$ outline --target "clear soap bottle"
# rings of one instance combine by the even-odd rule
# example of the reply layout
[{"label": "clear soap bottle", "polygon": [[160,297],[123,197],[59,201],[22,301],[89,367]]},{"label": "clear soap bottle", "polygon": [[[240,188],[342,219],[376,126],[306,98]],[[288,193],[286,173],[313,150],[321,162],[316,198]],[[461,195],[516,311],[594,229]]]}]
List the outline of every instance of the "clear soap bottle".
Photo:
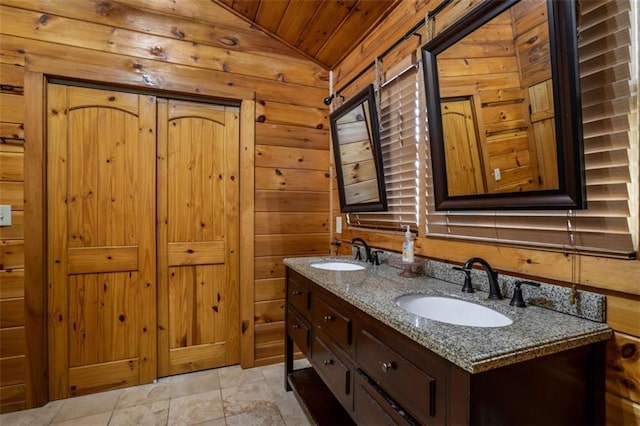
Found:
[{"label": "clear soap bottle", "polygon": [[410,230],[410,226],[407,224],[405,235],[405,240],[402,247],[402,261],[406,263],[410,263],[414,262],[414,245],[413,236]]}]

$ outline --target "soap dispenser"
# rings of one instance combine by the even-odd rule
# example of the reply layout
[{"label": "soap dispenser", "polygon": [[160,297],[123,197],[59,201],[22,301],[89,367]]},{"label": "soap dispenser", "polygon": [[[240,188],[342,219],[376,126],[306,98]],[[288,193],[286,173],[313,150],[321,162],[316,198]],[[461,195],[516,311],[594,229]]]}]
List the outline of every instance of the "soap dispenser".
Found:
[{"label": "soap dispenser", "polygon": [[402,261],[406,263],[414,263],[414,245],[413,236],[410,230],[410,225],[406,225],[405,240],[402,247]]}]

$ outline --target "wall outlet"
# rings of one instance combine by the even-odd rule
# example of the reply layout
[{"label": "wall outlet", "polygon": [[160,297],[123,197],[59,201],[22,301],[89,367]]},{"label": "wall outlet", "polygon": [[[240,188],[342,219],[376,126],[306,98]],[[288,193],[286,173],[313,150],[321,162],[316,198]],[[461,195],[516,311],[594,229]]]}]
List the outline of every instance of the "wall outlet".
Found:
[{"label": "wall outlet", "polygon": [[341,234],[342,232],[342,218],[341,216],[337,216],[335,219],[335,233]]},{"label": "wall outlet", "polygon": [[501,179],[501,173],[499,168],[495,168],[493,171],[495,181],[500,181]]},{"label": "wall outlet", "polygon": [[12,216],[11,205],[0,205],[0,226],[11,226],[12,224]]}]

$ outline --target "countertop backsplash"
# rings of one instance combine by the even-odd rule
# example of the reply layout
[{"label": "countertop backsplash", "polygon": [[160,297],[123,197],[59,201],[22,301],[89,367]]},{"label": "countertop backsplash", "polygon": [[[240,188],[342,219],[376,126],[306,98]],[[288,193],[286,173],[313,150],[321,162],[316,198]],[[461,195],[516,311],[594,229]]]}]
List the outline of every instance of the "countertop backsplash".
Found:
[{"label": "countertop backsplash", "polygon": [[[599,294],[582,290],[575,290],[571,288],[535,280],[525,280],[539,283],[541,287],[527,286],[522,287],[524,299],[527,304],[535,305],[563,313],[598,322],[606,322],[606,296]],[[463,272],[452,269],[454,265],[439,261],[416,257],[414,262],[420,264],[412,269],[416,273],[449,282],[462,285],[464,278]],[[516,281],[524,279],[522,278],[498,273],[498,279],[504,298],[509,300],[512,296]],[[474,290],[489,292],[489,286],[487,275],[483,270],[473,269],[471,273]],[[383,263],[387,263],[391,266],[399,269],[403,268],[402,259],[400,253],[382,251],[378,259]],[[569,303],[573,299],[574,304]]]}]

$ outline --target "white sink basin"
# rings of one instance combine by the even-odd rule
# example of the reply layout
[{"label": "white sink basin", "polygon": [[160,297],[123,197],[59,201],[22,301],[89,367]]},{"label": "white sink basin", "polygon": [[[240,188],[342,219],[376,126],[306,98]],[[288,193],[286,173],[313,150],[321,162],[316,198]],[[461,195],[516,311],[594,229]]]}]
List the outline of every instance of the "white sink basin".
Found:
[{"label": "white sink basin", "polygon": [[324,262],[322,263],[318,263],[312,264],[309,266],[319,269],[335,271],[354,271],[366,269],[363,266],[351,263],[341,262]]},{"label": "white sink basin", "polygon": [[405,295],[397,298],[396,303],[399,307],[410,313],[429,319],[451,324],[478,327],[501,327],[511,325],[513,322],[510,318],[492,309],[474,303],[452,298],[420,295]]}]

